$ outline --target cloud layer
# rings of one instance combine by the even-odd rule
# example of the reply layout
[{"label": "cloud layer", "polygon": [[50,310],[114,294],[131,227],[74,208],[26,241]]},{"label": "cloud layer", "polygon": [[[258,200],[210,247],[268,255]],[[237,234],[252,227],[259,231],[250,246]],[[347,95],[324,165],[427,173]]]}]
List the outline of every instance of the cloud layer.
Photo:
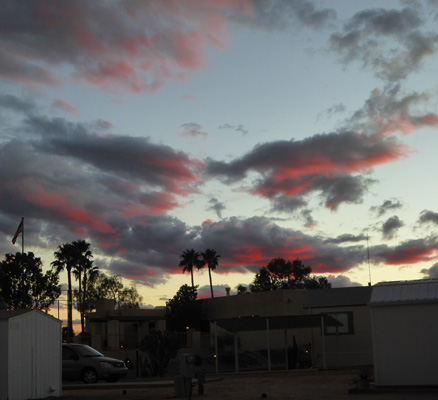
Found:
[{"label": "cloud layer", "polygon": [[[318,230],[318,213],[340,213],[347,207],[362,204],[379,183],[375,171],[405,161],[415,152],[409,139],[422,129],[437,129],[438,117],[429,103],[435,94],[406,84],[436,54],[438,35],[425,28],[432,17],[427,6],[365,9],[341,19],[335,9],[323,8],[311,1],[229,0],[202,2],[198,0],[124,1],[5,1],[0,6],[0,79],[9,89],[0,95],[0,116],[3,120],[0,139],[0,234],[3,238],[2,252],[10,251],[9,239],[22,215],[26,217],[26,238],[29,247],[51,252],[61,243],[82,238],[92,241],[97,263],[114,273],[150,286],[165,283],[172,274],[179,273],[179,256],[186,248],[215,248],[222,257],[218,274],[254,273],[273,258],[302,259],[316,274],[327,273],[335,286],[357,284],[344,274],[361,267],[370,253],[372,263],[392,268],[426,262],[434,266],[421,270],[425,277],[435,277],[438,245],[434,230],[438,224],[438,212],[423,207],[414,215],[423,231],[417,237],[396,239],[410,228],[410,222],[396,215],[406,207],[403,198],[377,199],[370,208],[369,225],[362,229],[339,226],[335,235]],[[296,35],[311,32],[310,37],[323,32],[325,55],[341,63],[346,70],[355,65],[377,77],[378,86],[370,88],[353,111],[340,103],[321,116],[340,118],[335,128],[313,133],[282,132],[282,138],[269,134],[237,155],[221,157],[210,151],[194,157],[189,145],[182,149],[161,139],[161,132],[147,138],[114,129],[111,115],[96,115],[94,120],[81,120],[81,108],[61,96],[65,87],[78,86],[114,96],[147,94],[151,97],[175,83],[182,84],[198,73],[207,71],[214,54],[228,51],[235,32]],[[175,125],[175,143],[207,142],[216,135],[249,139],[253,133],[251,122],[218,113],[210,126],[201,113]],[[234,210],[226,195],[239,193],[249,202],[256,198],[262,205],[253,216]],[[207,210],[212,215],[191,225],[176,212],[199,200],[198,210]],[[368,247],[368,230],[385,240]],[[20,90],[31,90],[32,96],[19,96]],[[200,96],[178,94],[194,102]]]}]

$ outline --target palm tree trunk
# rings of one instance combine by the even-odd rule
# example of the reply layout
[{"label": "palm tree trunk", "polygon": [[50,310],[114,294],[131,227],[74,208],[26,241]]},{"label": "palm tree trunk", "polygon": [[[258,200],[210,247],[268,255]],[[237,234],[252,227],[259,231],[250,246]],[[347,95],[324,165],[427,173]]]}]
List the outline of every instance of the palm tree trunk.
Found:
[{"label": "palm tree trunk", "polygon": [[194,291],[194,279],[193,272],[193,268],[192,266],[191,273],[191,280],[192,288]]},{"label": "palm tree trunk", "polygon": [[209,266],[208,265],[209,278],[210,282],[211,294],[212,299],[214,296],[212,285],[212,283],[211,270]]},{"label": "palm tree trunk", "polygon": [[87,280],[87,276],[86,272],[84,272],[83,287],[83,292],[81,308],[81,316],[82,332],[86,331],[85,330],[84,316],[85,312],[86,293]]},{"label": "palm tree trunk", "polygon": [[78,308],[80,313],[81,325],[81,332],[84,332],[84,326],[83,307],[83,294],[82,277],[80,271],[79,274],[78,280],[79,284],[79,297],[78,295],[79,301],[79,306]]},{"label": "palm tree trunk", "polygon": [[72,293],[71,274],[71,270],[69,269],[67,270],[68,276],[68,287],[67,300],[68,306],[67,304],[68,310],[68,321],[67,325],[68,329],[68,341],[70,344],[73,340],[73,336],[72,315]]}]

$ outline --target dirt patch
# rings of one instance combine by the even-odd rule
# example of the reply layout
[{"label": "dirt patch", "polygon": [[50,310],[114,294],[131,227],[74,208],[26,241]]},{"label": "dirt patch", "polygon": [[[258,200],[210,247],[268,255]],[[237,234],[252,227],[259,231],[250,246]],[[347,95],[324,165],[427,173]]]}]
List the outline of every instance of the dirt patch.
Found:
[{"label": "dirt patch", "polygon": [[[359,370],[343,370],[341,371],[299,371],[243,374],[235,375],[220,375],[218,380],[205,383],[203,396],[198,394],[198,386],[193,388],[192,399],[213,400],[233,399],[240,400],[260,399],[289,400],[293,399],[308,400],[324,399],[351,400],[360,399],[385,400],[435,399],[438,395],[438,389],[424,389],[418,388],[377,390],[372,387],[368,392],[353,394],[348,392],[355,387],[359,376]],[[126,388],[108,389],[91,389],[65,390],[61,399],[70,400],[118,400],[142,400],[151,399],[155,400],[176,398],[174,387],[130,388],[127,383]]]}]

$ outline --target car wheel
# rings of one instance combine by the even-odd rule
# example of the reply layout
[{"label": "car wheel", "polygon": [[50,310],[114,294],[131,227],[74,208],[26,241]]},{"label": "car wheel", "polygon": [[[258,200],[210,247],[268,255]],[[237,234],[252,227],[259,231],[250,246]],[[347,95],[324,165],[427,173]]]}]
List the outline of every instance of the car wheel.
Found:
[{"label": "car wheel", "polygon": [[95,370],[91,368],[86,368],[88,369],[85,369],[82,375],[82,380],[83,378],[84,383],[88,384],[97,382],[98,378],[97,374]]}]

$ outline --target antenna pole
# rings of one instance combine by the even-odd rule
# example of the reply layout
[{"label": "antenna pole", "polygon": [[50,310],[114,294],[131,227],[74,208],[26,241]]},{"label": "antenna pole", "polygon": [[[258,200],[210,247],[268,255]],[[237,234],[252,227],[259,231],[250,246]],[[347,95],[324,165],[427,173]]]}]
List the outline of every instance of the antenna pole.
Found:
[{"label": "antenna pole", "polygon": [[371,274],[370,261],[369,248],[369,244],[368,231],[367,234],[367,256],[369,272],[369,279],[368,286],[371,286]]}]

